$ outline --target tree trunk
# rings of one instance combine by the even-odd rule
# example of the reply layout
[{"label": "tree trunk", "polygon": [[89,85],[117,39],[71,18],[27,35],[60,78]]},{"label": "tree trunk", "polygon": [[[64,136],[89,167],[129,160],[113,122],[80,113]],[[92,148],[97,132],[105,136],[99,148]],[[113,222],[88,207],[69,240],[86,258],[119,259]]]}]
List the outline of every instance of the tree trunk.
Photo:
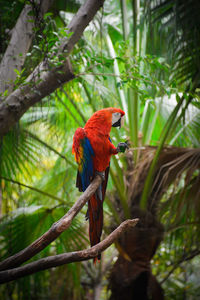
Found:
[{"label": "tree trunk", "polygon": [[101,283],[100,283],[96,285],[94,289],[94,300],[99,300],[100,298],[102,287]]},{"label": "tree trunk", "polygon": [[111,272],[109,285],[111,290],[111,295],[110,300],[121,300],[119,299],[128,300],[138,299],[147,300],[159,300],[164,299],[162,288],[153,275],[152,275],[150,262],[163,237],[163,226],[155,220],[152,215],[143,213],[137,209],[135,209],[135,215],[139,216],[140,220],[138,224],[135,228],[131,228],[120,238],[119,243],[122,250]]},{"label": "tree trunk", "polygon": [[[32,42],[33,37],[34,33],[33,29],[35,25],[35,17],[31,15],[33,8],[32,6],[27,4],[22,11],[19,17],[15,26],[12,30],[11,40],[2,59],[0,66],[0,93],[4,93],[7,89],[9,93],[13,90],[14,84],[17,74],[14,70],[16,69],[20,72],[24,63],[26,56]],[[54,0],[44,0],[41,4],[39,11],[39,15],[36,17],[41,18],[48,10],[53,1]]]},{"label": "tree trunk", "polygon": [[[185,188],[190,180],[192,175],[199,167],[199,160],[200,154],[199,149],[182,148],[174,147],[165,147],[160,155],[153,181],[152,190],[148,197],[148,204],[146,212],[139,209],[141,197],[148,172],[156,150],[156,147],[146,147],[141,156],[140,160],[133,170],[133,154],[131,151],[127,152],[127,159],[128,167],[127,171],[128,193],[128,201],[130,209],[130,214],[132,218],[136,217],[140,220],[135,228],[129,229],[124,235],[120,237],[119,244],[120,254],[112,270],[110,277],[111,300],[147,299],[159,300],[164,298],[162,289],[160,285],[152,274],[150,262],[154,255],[163,237],[163,225],[157,221],[157,213],[160,200],[162,196],[170,185],[178,179],[181,180],[180,174],[186,173],[186,181]],[[116,198],[113,204],[116,210],[120,212],[120,218],[124,220],[123,209],[119,206],[120,200]],[[193,181],[193,191],[197,191],[199,178]]]},{"label": "tree trunk", "polygon": [[50,68],[46,61],[41,62],[29,76],[26,80],[26,84],[23,84],[6,98],[0,105],[0,136],[4,135],[19,121],[22,116],[29,108],[54,91],[64,83],[70,81],[75,77],[72,71],[72,68],[68,56],[79,39],[87,26],[94,17],[98,10],[102,7],[105,0],[87,0],[80,8],[77,13],[72,19],[68,27],[69,31],[73,34],[68,38],[64,38],[61,42],[61,47],[57,50],[67,58],[62,60],[62,64],[58,67]]}]

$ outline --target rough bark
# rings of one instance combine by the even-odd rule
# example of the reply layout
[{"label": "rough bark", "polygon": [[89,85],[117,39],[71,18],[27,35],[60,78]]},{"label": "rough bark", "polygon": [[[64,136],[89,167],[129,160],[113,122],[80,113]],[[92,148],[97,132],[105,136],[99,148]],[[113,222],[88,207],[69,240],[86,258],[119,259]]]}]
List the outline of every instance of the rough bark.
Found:
[{"label": "rough bark", "polygon": [[[15,26],[10,33],[12,33],[10,41],[5,53],[2,59],[0,66],[0,93],[4,93],[7,89],[9,93],[13,90],[14,82],[17,75],[14,69],[21,71],[23,65],[25,60],[26,54],[28,51],[32,42],[34,35],[33,29],[35,25],[35,16],[30,14],[32,11],[32,5],[26,4],[19,17]],[[47,12],[53,1],[54,0],[45,0],[41,1],[41,5],[39,9],[38,16],[36,17],[41,18]],[[36,4],[40,1],[36,1]]]},{"label": "rough bark", "polygon": [[111,295],[110,300],[121,300],[119,299],[128,300],[138,299],[151,300],[160,300],[164,299],[162,289],[154,276],[152,275],[150,262],[163,237],[163,228],[161,224],[155,220],[154,216],[150,214],[142,212],[136,206],[132,215],[137,215],[141,219],[136,228],[130,228],[122,235],[120,237],[118,241],[121,249],[118,259],[114,265],[110,275],[110,280],[109,284],[111,291]]},{"label": "rough bark", "polygon": [[55,68],[49,71],[45,63],[41,63],[27,79],[25,85],[19,88],[9,95],[6,100],[1,103],[0,108],[0,135],[4,135],[22,116],[29,108],[39,101],[52,92],[62,84],[74,78],[69,60],[66,60],[60,68]]},{"label": "rough bark", "polygon": [[90,198],[94,194],[103,179],[98,175],[96,176],[84,193],[83,193],[72,207],[60,220],[53,224],[51,228],[39,238],[26,248],[14,255],[6,259],[0,263],[0,270],[4,270],[14,268],[20,265],[28,260],[34,256],[41,251],[53,241],[64,231],[69,227],[73,219],[78,213]]},{"label": "rough bark", "polygon": [[64,52],[70,53],[75,45],[82,35],[84,30],[92,19],[93,19],[97,11],[102,7],[105,0],[88,0],[82,5],[70,23],[68,27],[68,32],[72,32],[73,33],[69,39],[63,39],[61,43],[61,51],[66,51]]},{"label": "rough bark", "polygon": [[103,251],[109,247],[117,238],[119,238],[122,233],[129,228],[135,226],[140,219],[135,219],[133,220],[126,220],[115,229],[109,236],[99,243],[89,249],[75,252],[68,253],[47,257],[18,268],[13,269],[0,272],[0,283],[4,283],[13,280],[32,274],[36,272],[69,263],[87,260],[96,257]]},{"label": "rough bark", "polygon": [[[74,78],[69,60],[65,60],[59,68],[55,68],[49,69],[48,65],[44,61],[39,65],[27,79],[25,84],[16,90],[11,94],[1,103],[0,108],[0,137],[7,133],[14,124],[19,121],[23,114],[33,105],[38,102],[43,98],[51,93],[65,82],[66,82]],[[73,18],[68,27],[70,32],[73,32],[71,36],[68,40],[63,40],[59,51],[63,52],[63,54],[68,55],[73,48],[75,44],[79,39],[83,32],[86,27],[93,18],[104,2],[104,0],[87,0],[80,8],[76,15]]]},{"label": "rough bark", "polygon": [[[199,176],[194,180],[192,176],[200,166],[200,149],[196,149],[172,147],[165,147],[161,153],[157,163],[157,167],[153,181],[152,190],[148,198],[148,206],[145,212],[140,210],[139,207],[145,181],[156,150],[156,147],[145,147],[138,164],[133,171],[133,154],[130,149],[127,153],[127,157],[128,167],[126,180],[129,184],[129,203],[131,218],[135,216],[139,217],[140,221],[137,227],[126,231],[120,238],[118,242],[120,246],[120,254],[111,272],[110,278],[111,300],[147,299],[156,300],[164,299],[163,291],[160,284],[152,274],[151,269],[151,261],[163,237],[164,229],[157,219],[158,206],[163,195],[169,186],[175,181],[178,187],[178,180],[181,180],[181,174],[185,172],[186,183],[185,188],[192,182],[193,187],[191,195],[187,193],[188,199],[193,197],[197,201],[199,194],[198,195],[200,179]],[[120,211],[120,207],[115,207],[116,210]],[[117,198],[115,203],[120,203]],[[123,219],[123,214],[120,218]]]}]

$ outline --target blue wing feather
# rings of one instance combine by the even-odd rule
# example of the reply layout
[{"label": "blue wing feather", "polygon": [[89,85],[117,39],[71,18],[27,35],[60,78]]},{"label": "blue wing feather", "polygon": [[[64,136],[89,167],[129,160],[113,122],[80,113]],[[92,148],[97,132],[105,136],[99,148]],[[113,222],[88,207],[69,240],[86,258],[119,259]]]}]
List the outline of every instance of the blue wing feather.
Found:
[{"label": "blue wing feather", "polygon": [[89,185],[94,174],[93,160],[92,157],[94,156],[94,152],[90,142],[88,138],[86,136],[82,141],[83,152],[82,165],[82,169],[80,173],[81,176],[82,188],[84,192]]}]

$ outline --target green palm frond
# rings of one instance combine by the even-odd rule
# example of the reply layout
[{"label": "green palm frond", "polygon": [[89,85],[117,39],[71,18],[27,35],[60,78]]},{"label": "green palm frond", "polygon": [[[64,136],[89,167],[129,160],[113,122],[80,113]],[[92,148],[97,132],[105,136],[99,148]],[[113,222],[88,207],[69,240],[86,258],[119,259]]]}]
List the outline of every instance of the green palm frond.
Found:
[{"label": "green palm frond", "polygon": [[[183,119],[179,123],[176,129],[172,131],[169,135],[167,139],[167,144],[177,146],[184,146],[199,147],[199,139],[200,113],[199,109],[194,106],[195,99],[189,105],[185,113]],[[169,96],[166,95],[161,98],[155,98],[154,103],[151,101],[145,105],[148,106],[148,110],[143,112],[143,116],[144,120],[147,113],[149,113],[147,117],[149,121],[147,127],[148,125],[148,131],[146,133],[148,137],[148,140],[153,146],[154,142],[158,140],[161,133],[161,130],[165,123],[165,120],[169,117],[173,110],[176,104],[176,94],[172,94]],[[184,102],[181,108],[182,110],[184,107]],[[154,120],[154,116],[157,118]],[[141,129],[142,133],[143,133],[142,127]],[[183,94],[179,94],[180,96]]]},{"label": "green palm frond", "polygon": [[[14,254],[23,249],[31,243],[46,231],[50,228],[51,225],[63,216],[66,212],[66,206],[53,206],[55,207],[35,206],[34,205],[27,207],[22,207],[14,211],[7,216],[6,216],[1,220],[0,231],[2,244],[1,251],[1,260],[9,256]],[[73,249],[80,249],[84,246],[87,239],[82,225],[76,217],[72,223],[68,230],[61,235],[61,240],[57,239],[54,243],[58,243],[58,249],[62,249],[62,252],[67,251],[73,251]],[[49,255],[55,253],[54,247],[53,245],[48,247],[44,252],[49,252],[44,255]],[[44,256],[43,251],[36,257]],[[62,244],[60,245],[62,239]]]},{"label": "green palm frond", "polygon": [[29,172],[24,163],[24,161],[28,161],[31,165],[35,164],[38,160],[36,153],[36,152],[39,148],[37,144],[33,144],[32,140],[28,137],[27,137],[25,133],[21,132],[20,127],[18,127],[9,132],[3,139],[1,147],[1,172],[3,176],[15,176],[19,172],[25,172],[25,174],[30,175]]},{"label": "green palm frond", "polygon": [[[200,153],[199,149],[175,147],[164,147],[160,155],[156,166],[156,170],[153,179],[150,193],[148,197],[148,211],[150,211],[154,214],[156,212],[159,202],[163,200],[163,206],[168,205],[169,201],[168,199],[173,199],[172,195],[178,194],[176,198],[179,204],[181,200],[185,203],[191,203],[191,208],[195,204],[192,197],[190,202],[189,201],[190,197],[188,195],[187,188],[191,189],[192,192],[198,186],[197,181],[199,181]],[[132,205],[137,205],[140,200],[140,198],[143,191],[144,183],[156,151],[156,147],[146,147],[141,153],[141,158],[132,175],[132,179],[129,179],[132,189],[131,187],[129,198],[132,199]],[[176,203],[172,200],[169,205],[173,206]],[[182,192],[179,198],[178,197],[179,188]],[[173,213],[177,214],[177,206]],[[169,210],[166,208],[165,212]]]},{"label": "green palm frond", "polygon": [[[14,254],[23,249],[49,229],[51,225],[63,216],[66,212],[66,206],[58,206],[50,207],[33,205],[28,207],[22,207],[5,216],[1,219],[0,228],[1,243],[0,254],[1,260],[9,256]],[[59,281],[65,286],[66,285],[78,286],[80,292],[80,265],[73,264],[69,266],[64,266],[53,271],[47,271],[29,276],[16,281],[12,284],[14,289],[18,288],[24,300],[31,295],[27,296],[27,292],[32,293],[35,285],[41,284],[40,290],[36,292],[36,294],[46,289],[47,282],[49,282],[47,291],[45,292],[48,294],[51,287],[50,281],[52,276],[54,276],[54,280]],[[32,261],[49,255],[53,255],[72,251],[84,249],[88,243],[87,234],[84,228],[84,223],[80,222],[78,218],[75,218],[70,226],[57,240],[53,242],[40,253],[35,256]],[[33,287],[28,291],[23,286],[27,284]],[[7,294],[4,290],[5,286],[1,286],[0,293]],[[62,274],[63,270],[65,272],[66,276]]]},{"label": "green palm frond", "polygon": [[[194,79],[200,71],[200,61],[199,57],[200,43],[200,30],[199,32],[200,24],[199,14],[200,12],[200,2],[197,0],[188,1],[180,0],[173,1],[169,0],[165,0],[154,3],[152,0],[152,9],[153,17],[157,20],[162,20],[164,31],[168,27],[170,28],[171,36],[171,44],[174,50],[174,74],[177,79],[180,83],[187,83]],[[198,82],[197,87],[200,83],[199,78],[200,77],[198,74]]]}]

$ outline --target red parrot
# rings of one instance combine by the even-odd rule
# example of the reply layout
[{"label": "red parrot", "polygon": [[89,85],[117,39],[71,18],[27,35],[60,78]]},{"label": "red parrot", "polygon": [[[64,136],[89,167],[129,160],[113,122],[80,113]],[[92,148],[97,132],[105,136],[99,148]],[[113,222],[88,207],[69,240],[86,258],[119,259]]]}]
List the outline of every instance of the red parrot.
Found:
[{"label": "red parrot", "polygon": [[[100,242],[100,238],[102,233],[103,221],[103,203],[105,196],[109,171],[110,159],[112,155],[115,155],[119,152],[124,152],[127,147],[127,143],[119,143],[117,148],[111,143],[110,135],[111,127],[121,127],[121,120],[125,113],[120,109],[111,107],[100,110],[94,113],[90,119],[86,123],[84,128],[78,128],[75,132],[73,139],[72,153],[75,155],[75,159],[78,165],[77,179],[76,184],[80,191],[85,191],[94,177],[96,173],[100,174],[103,179],[102,183],[95,193],[88,202],[88,210],[86,217],[89,221],[89,234],[91,247]],[[95,263],[97,258],[93,259]],[[100,259],[100,254],[97,259]]]}]

